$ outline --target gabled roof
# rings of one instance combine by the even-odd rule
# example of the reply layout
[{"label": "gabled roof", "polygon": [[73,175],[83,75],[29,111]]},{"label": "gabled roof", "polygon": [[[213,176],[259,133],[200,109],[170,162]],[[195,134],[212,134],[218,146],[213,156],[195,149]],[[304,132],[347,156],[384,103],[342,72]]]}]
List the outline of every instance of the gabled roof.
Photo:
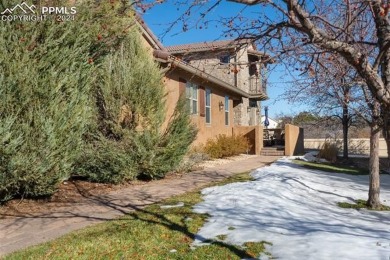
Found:
[{"label": "gabled roof", "polygon": [[165,46],[166,50],[172,54],[177,54],[195,52],[200,52],[214,50],[212,51],[219,50],[223,50],[230,49],[246,44],[251,43],[251,41],[247,39],[241,39],[237,40],[226,40],[207,42],[202,42],[187,44],[176,45],[170,46]]},{"label": "gabled roof", "polygon": [[165,50],[165,48],[159,40],[155,35],[149,28],[146,24],[142,17],[137,13],[135,13],[135,18],[137,22],[138,25],[140,25],[142,32],[142,33],[145,37],[145,38],[154,49],[159,50]]}]

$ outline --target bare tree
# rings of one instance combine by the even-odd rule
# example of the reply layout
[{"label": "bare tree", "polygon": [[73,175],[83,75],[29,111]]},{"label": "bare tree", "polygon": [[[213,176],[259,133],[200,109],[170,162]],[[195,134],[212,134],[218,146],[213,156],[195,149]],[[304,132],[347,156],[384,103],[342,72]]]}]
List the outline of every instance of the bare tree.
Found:
[{"label": "bare tree", "polygon": [[343,158],[348,159],[348,135],[349,129],[357,115],[349,106],[355,106],[362,101],[360,87],[362,81],[354,69],[349,66],[346,62],[332,53],[325,53],[325,52],[313,59],[307,59],[308,63],[304,65],[304,68],[294,68],[305,72],[300,74],[301,80],[294,82],[284,95],[290,102],[295,102],[307,104],[311,106],[313,113],[321,115],[321,119],[318,123],[328,119],[334,122],[331,118],[335,118],[339,119],[342,125],[343,133]]},{"label": "bare tree", "polygon": [[[249,6],[260,4],[257,10],[258,19],[248,19],[238,12],[237,16],[220,20],[227,26],[228,35],[256,39],[263,48],[282,58],[280,60],[288,65],[299,63],[296,57],[306,57],[305,63],[310,59],[315,59],[324,52],[331,53],[337,57],[345,60],[350,67],[354,69],[366,85],[375,101],[372,107],[373,116],[370,139],[371,143],[370,170],[371,177],[368,206],[374,208],[380,207],[379,192],[379,162],[378,143],[380,132],[380,108],[384,111],[390,111],[390,21],[388,15],[390,5],[389,0],[316,0],[227,0]],[[194,23],[198,24],[221,0],[215,1],[193,1],[188,10],[178,20],[183,22],[183,29],[189,29],[187,17],[194,16],[193,10],[201,5],[209,5],[202,11],[196,10],[200,18]]]}]

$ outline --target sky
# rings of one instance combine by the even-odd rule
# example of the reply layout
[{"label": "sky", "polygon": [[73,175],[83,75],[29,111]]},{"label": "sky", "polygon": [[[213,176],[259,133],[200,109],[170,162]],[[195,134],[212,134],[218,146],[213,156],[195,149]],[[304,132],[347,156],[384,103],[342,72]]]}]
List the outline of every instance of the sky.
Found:
[{"label": "sky", "polygon": [[[269,166],[260,168],[253,172],[254,181],[237,183],[207,188],[202,191],[204,201],[194,207],[195,212],[210,215],[207,221],[198,233],[193,246],[201,246],[204,242],[216,239],[222,235],[226,238],[222,241],[227,244],[241,245],[247,242],[257,242],[266,241],[273,244],[265,246],[275,259],[299,260],[304,259],[322,260],[335,259],[390,259],[390,238],[389,219],[390,211],[378,211],[347,209],[339,207],[336,203],[341,202],[353,203],[357,199],[366,200],[368,195],[368,175],[350,175],[339,173],[331,173],[304,168],[291,162],[292,157],[285,157]],[[381,202],[386,205],[390,205],[390,175],[381,175]],[[258,259],[271,259],[266,255],[262,254]],[[304,160],[315,158],[312,156],[305,156]]]},{"label": "sky", "polygon": [[[148,26],[161,41],[165,46],[189,43],[230,39],[230,36],[225,37],[224,33],[225,27],[218,22],[223,18],[232,17],[241,12],[244,17],[256,18],[256,12],[261,8],[265,8],[260,5],[250,7],[240,4],[223,1],[207,15],[207,24],[197,22],[197,18],[201,10],[192,10],[189,23],[191,25],[184,33],[182,24],[176,24],[171,30],[167,31],[171,23],[175,21],[187,10],[188,5],[186,0],[181,4],[177,1],[169,1],[155,6],[147,11],[142,15]],[[262,114],[264,114],[264,106],[268,106],[269,110],[269,114],[271,118],[275,118],[279,115],[283,114],[288,115],[295,115],[309,108],[304,105],[296,104],[289,104],[282,96],[287,88],[291,87],[291,83],[285,83],[291,81],[290,77],[285,75],[285,71],[282,65],[276,65],[274,69],[270,72],[268,82],[268,92],[269,100],[262,102]]]}]

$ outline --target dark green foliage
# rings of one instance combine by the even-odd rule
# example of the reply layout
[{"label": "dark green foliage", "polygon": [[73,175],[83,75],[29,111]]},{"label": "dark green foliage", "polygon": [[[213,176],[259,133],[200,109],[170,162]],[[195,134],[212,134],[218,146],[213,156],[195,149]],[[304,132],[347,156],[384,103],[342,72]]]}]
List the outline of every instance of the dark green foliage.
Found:
[{"label": "dark green foliage", "polygon": [[248,139],[242,135],[234,135],[230,136],[224,135],[218,135],[215,139],[211,139],[207,141],[204,148],[204,152],[212,158],[222,158],[230,156],[237,155],[243,153],[247,153],[250,148],[250,145]]},{"label": "dark green foliage", "polygon": [[127,147],[123,144],[119,142],[110,140],[101,140],[100,142],[96,142],[94,146],[90,145],[87,145],[77,161],[74,168],[74,176],[80,176],[85,177],[94,182],[111,183],[119,183],[125,180],[132,180],[136,178],[136,171],[134,168],[135,165],[131,157],[128,156]]},{"label": "dark green foliage", "polygon": [[[143,46],[132,16],[119,2],[113,6],[107,2],[84,1],[78,8],[75,21],[63,22],[59,23],[51,19],[39,22],[2,22],[0,30],[0,95],[3,99],[0,103],[0,201],[5,201],[16,196],[48,196],[53,193],[60,182],[74,175],[83,176],[93,181],[118,183],[141,175],[150,178],[163,177],[166,172],[174,169],[183,156],[188,146],[194,138],[194,129],[190,126],[188,116],[179,107],[165,134],[160,131],[165,115],[165,96],[159,69]],[[13,6],[17,1],[9,1],[4,5]]]},{"label": "dark green foliage", "polygon": [[91,54],[90,50],[95,40],[92,35],[97,30],[96,26],[84,27],[80,25],[85,23],[91,16],[80,16],[78,22],[61,24],[49,19],[43,22],[34,23],[24,22],[2,22],[0,29],[0,95],[2,99],[0,105],[0,202],[16,196],[46,196],[52,194],[61,180],[67,179],[74,160],[78,155],[90,113],[89,100],[88,96],[94,77],[96,68],[87,63],[88,58]]},{"label": "dark green foliage", "polygon": [[136,134],[133,139],[133,150],[136,162],[138,162],[138,171],[141,177],[149,179],[163,178],[167,172],[175,170],[179,165],[195,138],[197,133],[196,128],[191,123],[186,104],[184,99],[180,99],[176,107],[173,115],[168,124],[167,128],[163,134],[161,134],[155,131],[146,131],[140,134]]},{"label": "dark green foliage", "polygon": [[[107,57],[106,63],[101,72],[101,84],[95,91],[96,102],[98,105],[95,125],[91,128],[97,129],[98,139],[93,141],[91,146],[86,147],[85,155],[91,154],[89,163],[84,160],[88,157],[82,157],[83,162],[78,164],[77,171],[94,181],[117,182],[131,179],[135,176],[148,179],[162,178],[168,172],[176,169],[196,136],[196,130],[192,125],[183,100],[179,102],[171,119],[166,129],[162,132],[162,125],[165,118],[165,95],[162,83],[162,76],[157,66],[143,47],[136,32],[130,32],[118,51]],[[110,142],[123,148],[119,149],[112,149],[109,154],[103,149],[95,149],[96,146],[101,147],[101,142],[105,143]],[[88,151],[92,146],[94,151]],[[100,167],[89,167],[93,165]],[[112,174],[110,180],[110,170]]]}]

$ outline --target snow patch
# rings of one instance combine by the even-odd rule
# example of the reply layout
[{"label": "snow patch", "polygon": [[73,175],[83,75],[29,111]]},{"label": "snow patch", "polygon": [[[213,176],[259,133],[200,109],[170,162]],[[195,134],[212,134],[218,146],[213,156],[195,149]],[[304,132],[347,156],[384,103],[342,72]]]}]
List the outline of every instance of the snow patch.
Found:
[{"label": "snow patch", "polygon": [[[240,245],[252,241],[266,241],[273,244],[267,248],[274,258],[281,259],[390,259],[390,212],[377,212],[365,210],[344,209],[337,206],[337,202],[346,202],[353,203],[354,199],[366,199],[368,192],[368,176],[356,176],[337,173],[325,173],[300,167],[291,162],[292,157],[281,159],[269,166],[258,169],[252,173],[255,181],[228,184],[224,186],[210,187],[202,191],[204,201],[194,207],[195,212],[212,215],[198,233],[193,245],[200,246],[203,242],[223,234],[227,236],[223,242]],[[381,200],[390,201],[390,175],[381,175]],[[259,259],[268,259],[267,255],[262,255]]]}]

